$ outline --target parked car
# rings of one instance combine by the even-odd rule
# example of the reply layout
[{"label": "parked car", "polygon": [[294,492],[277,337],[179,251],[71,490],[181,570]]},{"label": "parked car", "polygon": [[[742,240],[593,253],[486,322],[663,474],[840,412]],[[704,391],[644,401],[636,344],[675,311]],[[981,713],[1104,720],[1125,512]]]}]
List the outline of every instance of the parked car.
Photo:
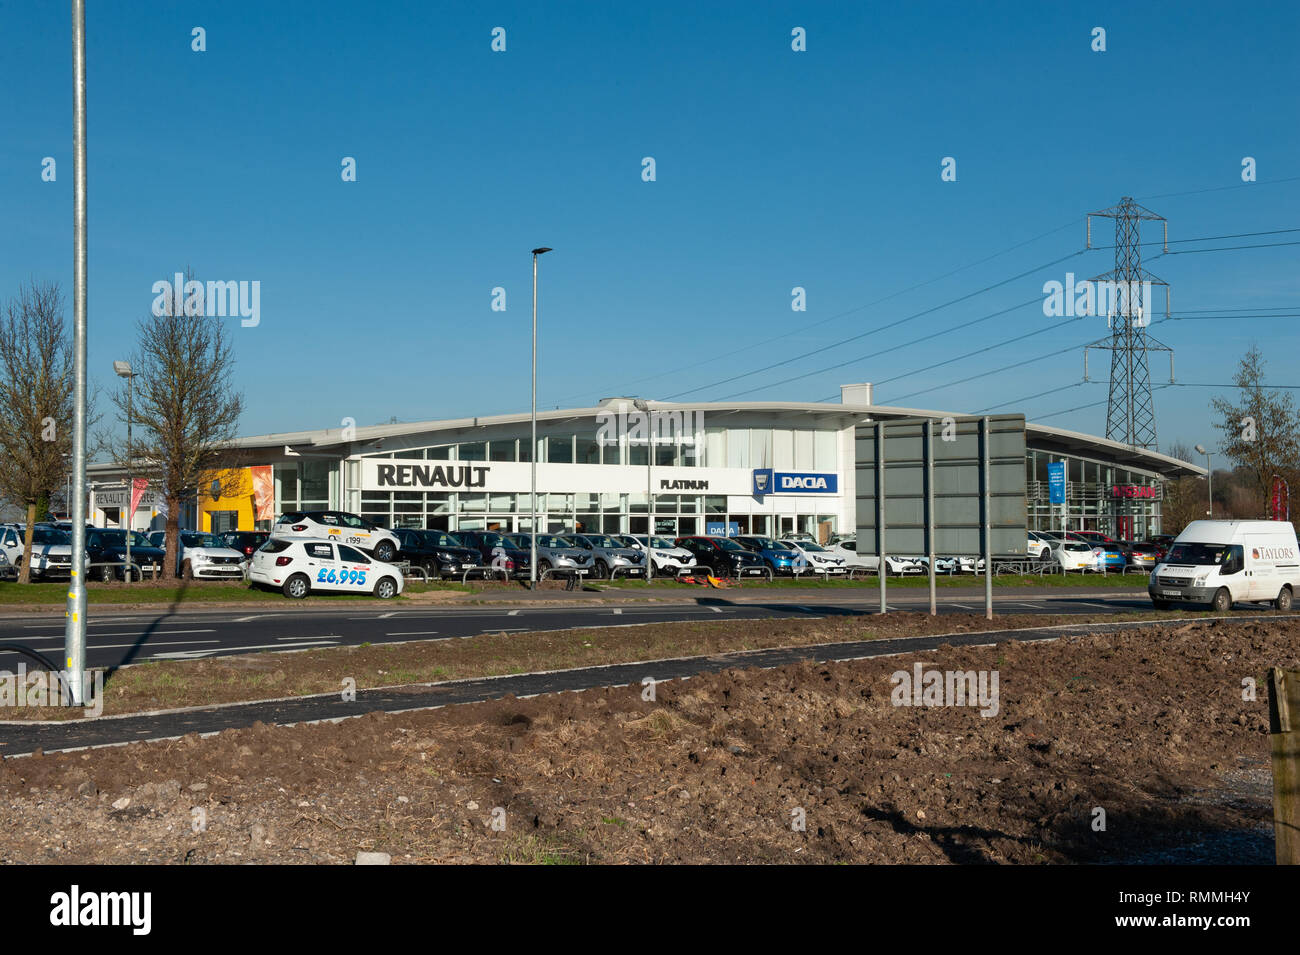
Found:
[{"label": "parked car", "polygon": [[[669,575],[676,575],[690,572],[697,566],[695,557],[691,551],[677,545],[673,539],[657,536],[649,538],[654,572]],[[644,534],[632,537],[621,535],[619,539],[632,539],[643,551],[647,546],[647,538]]]},{"label": "parked car", "polygon": [[793,576],[800,556],[798,551],[767,537],[739,536],[733,539],[747,549],[758,553],[774,575]]},{"label": "parked car", "polygon": [[455,531],[455,536],[464,546],[477,550],[483,565],[494,575],[503,571],[510,577],[528,577],[531,557],[527,539],[523,541],[522,549],[513,534],[509,536],[493,531],[462,531]]},{"label": "parked car", "polygon": [[1128,567],[1151,571],[1160,561],[1166,552],[1166,548],[1158,544],[1145,542],[1127,542],[1123,545]]},{"label": "parked car", "polygon": [[[85,546],[89,565],[102,564],[118,566],[91,566],[92,575],[104,582],[126,579],[126,545],[128,532],[124,529],[105,529],[97,528],[87,532]],[[132,563],[140,569],[131,571],[133,579],[141,579],[145,570],[151,570],[151,575],[157,578],[165,558],[165,551],[152,545],[144,535],[137,531],[130,531],[130,554]]]},{"label": "parked car", "polygon": [[396,532],[399,542],[399,548],[394,562],[408,561],[412,567],[421,567],[428,576],[435,578],[461,577],[466,571],[481,572],[485,564],[478,549],[466,545],[453,535],[442,530],[401,529]]},{"label": "parked car", "polygon": [[719,577],[766,576],[767,571],[762,556],[745,548],[730,538],[705,535],[691,535],[677,538],[675,544],[691,552],[698,566]]},{"label": "parked car", "polygon": [[249,572],[249,580],[254,586],[279,588],[287,598],[301,599],[314,591],[368,593],[382,599],[388,599],[402,593],[405,581],[399,569],[389,563],[376,560],[359,549],[328,539],[274,538],[254,553]]},{"label": "parked car", "polygon": [[1051,559],[1052,538],[1046,536],[1041,532],[1031,530],[1027,532],[1028,540],[1028,548],[1026,553],[1030,556],[1045,562]]},{"label": "parked car", "polygon": [[[224,545],[217,535],[198,531],[182,530],[178,532],[180,554],[176,556],[176,572],[186,579],[229,579],[242,578],[249,561],[243,554]],[[165,530],[150,532],[147,539],[155,547],[165,549]]]},{"label": "parked car", "polygon": [[621,545],[607,534],[564,534],[565,538],[589,553],[593,560],[592,576],[601,579],[608,578],[612,579],[615,574],[631,577],[645,577],[645,554],[640,550]]},{"label": "parked car", "polygon": [[1292,610],[1296,590],[1300,587],[1300,551],[1294,526],[1290,522],[1273,521],[1196,520],[1190,523],[1178,536],[1163,560],[1150,575],[1148,594],[1157,610],[1188,603],[1208,606],[1217,613],[1227,612],[1238,601],[1270,601],[1278,611]]},{"label": "parked car", "polygon": [[1099,566],[1098,553],[1091,544],[1083,541],[1064,539],[1057,542],[1052,551],[1052,558],[1065,570],[1096,570]]},{"label": "parked car", "polygon": [[[53,527],[37,524],[32,526],[32,548],[30,574],[32,580],[54,577],[70,577],[72,547],[70,535]],[[0,544],[11,564],[16,568],[21,568],[24,557],[25,526],[12,525],[5,528]]]},{"label": "parked car", "polygon": [[248,558],[270,538],[270,533],[265,531],[228,531],[216,535],[224,545],[243,554]]},{"label": "parked car", "polygon": [[271,530],[271,537],[305,538],[334,540],[373,554],[378,561],[387,562],[393,560],[400,544],[395,533],[357,515],[342,511],[328,511],[289,512],[277,519]]},{"label": "parked car", "polygon": [[[591,574],[593,569],[593,555],[564,537],[552,534],[537,534],[536,539],[537,567],[537,576],[540,580],[546,573],[586,576]],[[525,533],[517,533],[508,536],[513,545],[528,554],[530,550],[532,535]]]},{"label": "parked car", "polygon": [[[820,574],[841,575],[846,574],[848,569],[845,558],[836,556],[817,543],[805,540],[784,539],[780,542],[798,552],[802,557],[809,571]],[[887,554],[886,561],[890,560]]]}]

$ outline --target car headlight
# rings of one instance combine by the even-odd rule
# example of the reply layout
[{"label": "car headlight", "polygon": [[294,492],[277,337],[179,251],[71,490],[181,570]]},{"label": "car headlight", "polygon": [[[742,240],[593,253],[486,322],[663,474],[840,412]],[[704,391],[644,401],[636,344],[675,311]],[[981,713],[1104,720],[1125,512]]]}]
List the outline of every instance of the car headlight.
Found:
[{"label": "car headlight", "polygon": [[1205,586],[1208,579],[1208,574],[1203,576],[1199,576],[1194,579],[1194,586],[1201,587]]},{"label": "car headlight", "polygon": [[212,559],[209,555],[203,554],[197,554],[194,558],[195,561],[199,563],[206,563],[211,561]]},{"label": "car headlight", "polygon": [[444,552],[436,552],[435,556],[439,559],[446,561],[450,561],[456,559],[450,553]]}]

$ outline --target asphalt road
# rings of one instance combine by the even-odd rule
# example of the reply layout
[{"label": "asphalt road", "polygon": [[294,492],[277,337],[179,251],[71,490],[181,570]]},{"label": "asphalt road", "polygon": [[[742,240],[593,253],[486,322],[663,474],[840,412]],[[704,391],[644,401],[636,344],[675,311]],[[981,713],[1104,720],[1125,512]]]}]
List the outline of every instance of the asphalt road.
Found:
[{"label": "asphalt road", "polygon": [[[192,659],[251,652],[284,651],[343,645],[461,638],[490,633],[609,627],[661,622],[822,616],[877,613],[879,605],[876,592],[826,590],[801,593],[744,593],[664,598],[652,603],[625,598],[618,607],[603,593],[600,605],[582,606],[509,605],[520,601],[501,601],[501,606],[437,606],[395,609],[390,605],[320,599],[279,609],[237,608],[147,612],[102,612],[89,620],[87,664],[90,668],[111,667],[156,660]],[[1020,591],[995,595],[995,612],[1070,615],[1151,611],[1145,591],[1121,594],[1082,594],[1073,588],[1066,592]],[[0,618],[0,642],[17,643],[44,654],[57,664],[62,662],[64,623],[62,616],[30,615]],[[983,596],[981,592],[958,591],[939,595],[940,614],[983,613]],[[927,611],[927,592],[899,590],[889,596],[890,610]],[[13,672],[21,658],[13,652],[0,652],[0,668]]]}]

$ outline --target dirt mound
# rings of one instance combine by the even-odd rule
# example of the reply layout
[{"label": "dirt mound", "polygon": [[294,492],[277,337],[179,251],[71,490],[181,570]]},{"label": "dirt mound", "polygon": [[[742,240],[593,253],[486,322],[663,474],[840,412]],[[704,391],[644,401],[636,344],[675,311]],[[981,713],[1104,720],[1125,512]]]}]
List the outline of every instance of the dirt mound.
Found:
[{"label": "dirt mound", "polygon": [[[1142,858],[1197,843],[1224,845],[1213,861],[1266,861],[1241,856],[1260,849],[1259,828],[1269,823],[1265,668],[1300,665],[1300,623],[1266,620],[1246,625],[1193,624],[1173,632],[1155,629],[1047,643],[954,649],[849,663],[731,671],[650,688],[640,685],[295,727],[256,726],[214,737],[9,760],[0,765],[0,788],[11,823],[0,838],[3,861],[120,862],[350,862],[358,850],[390,851],[395,861],[808,862],[1094,862]],[[996,705],[901,705],[895,672],[914,675],[913,664],[935,670],[996,673]],[[1243,701],[1243,679],[1258,685],[1258,699]]]}]

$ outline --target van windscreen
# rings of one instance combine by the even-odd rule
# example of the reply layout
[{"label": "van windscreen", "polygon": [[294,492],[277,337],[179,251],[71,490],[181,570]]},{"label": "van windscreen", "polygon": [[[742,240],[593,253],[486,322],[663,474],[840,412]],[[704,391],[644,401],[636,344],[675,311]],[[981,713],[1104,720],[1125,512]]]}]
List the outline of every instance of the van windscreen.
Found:
[{"label": "van windscreen", "polygon": [[1207,565],[1217,565],[1222,563],[1226,545],[1189,542],[1174,543],[1165,559],[1165,563],[1174,564]]}]

